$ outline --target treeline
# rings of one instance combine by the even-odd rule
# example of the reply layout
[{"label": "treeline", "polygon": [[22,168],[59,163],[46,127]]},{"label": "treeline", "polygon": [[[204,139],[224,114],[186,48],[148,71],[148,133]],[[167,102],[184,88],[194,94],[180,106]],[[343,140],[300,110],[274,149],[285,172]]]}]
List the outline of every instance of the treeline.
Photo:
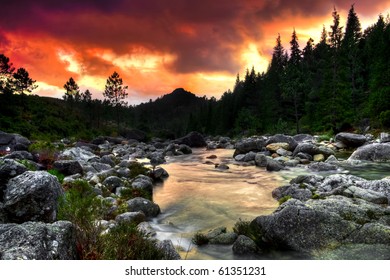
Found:
[{"label": "treeline", "polygon": [[288,52],[282,45],[280,36],[278,35],[269,67],[265,73],[256,73],[253,69],[247,71],[243,80],[238,75],[233,91],[226,91],[218,102],[210,101],[210,108],[197,117],[201,120],[207,114],[206,121],[196,128],[207,133],[216,134],[239,133],[246,130],[252,133],[268,133],[281,132],[290,133],[328,131],[332,133],[343,130],[364,128],[368,126],[379,128],[390,128],[390,20],[380,15],[376,23],[363,32],[357,15],[352,6],[344,29],[341,25],[339,14],[335,8],[332,14],[333,22],[328,31],[324,25],[321,35],[321,40],[316,45],[311,38],[301,50],[296,33],[293,29]]},{"label": "treeline", "polygon": [[272,59],[266,72],[256,73],[254,69],[247,70],[243,79],[238,75],[233,89],[224,93],[219,101],[214,98],[199,97],[182,89],[178,89],[153,101],[130,107],[126,102],[127,89],[118,73],[114,72],[108,79],[103,94],[104,100],[94,99],[89,91],[81,92],[75,80],[71,78],[65,83],[63,100],[44,98],[25,95],[35,88],[35,81],[29,77],[27,70],[21,68],[16,70],[5,55],[0,55],[0,130],[19,133],[32,138],[54,138],[74,136],[80,138],[91,138],[97,135],[125,135],[129,129],[141,130],[151,137],[172,138],[179,137],[193,130],[212,135],[228,135],[276,133],[325,132],[333,133],[343,130],[363,130],[369,126],[373,128],[390,128],[390,20],[380,15],[376,23],[362,31],[359,19],[352,5],[344,28],[340,22],[340,16],[335,8],[332,14],[333,23],[329,28],[323,27],[320,40],[316,45],[311,38],[302,49],[300,48],[296,31],[292,32],[289,48],[285,49],[282,44],[282,38],[278,35],[273,52]]}]

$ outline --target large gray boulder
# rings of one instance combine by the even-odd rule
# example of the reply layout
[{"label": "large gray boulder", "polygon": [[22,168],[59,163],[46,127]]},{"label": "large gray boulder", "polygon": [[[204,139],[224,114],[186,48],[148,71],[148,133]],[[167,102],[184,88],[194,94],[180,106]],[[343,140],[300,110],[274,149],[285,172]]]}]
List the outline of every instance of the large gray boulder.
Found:
[{"label": "large gray boulder", "polygon": [[53,168],[57,170],[61,173],[67,176],[76,174],[81,173],[83,173],[83,169],[81,165],[78,161],[74,160],[58,160],[60,161],[55,161],[53,164]]},{"label": "large gray boulder", "polygon": [[351,133],[341,132],[342,133],[338,133],[335,137],[335,140],[341,142],[348,147],[350,147],[354,148],[359,147],[363,145],[367,142],[367,138],[363,135]]},{"label": "large gray boulder", "polygon": [[142,211],[145,215],[147,217],[156,217],[160,212],[160,206],[151,201],[147,199],[141,197],[137,197],[127,201],[127,210],[130,212],[135,212]]},{"label": "large gray boulder", "polygon": [[63,152],[60,156],[61,159],[75,160],[78,161],[86,162],[99,159],[100,158],[91,152],[79,147],[73,147],[75,148],[71,148],[64,151]]},{"label": "large gray boulder", "polygon": [[181,258],[179,254],[176,250],[171,240],[165,240],[161,241],[158,241],[156,244],[157,249],[162,250],[162,251],[164,255],[164,259],[169,260],[180,260]]},{"label": "large gray boulder", "polygon": [[358,160],[364,161],[383,162],[390,162],[390,143],[373,143],[375,144],[370,144],[360,147],[352,153],[352,154],[347,161],[352,162]]},{"label": "large gray boulder", "polygon": [[179,144],[184,144],[189,146],[190,147],[206,147],[207,145],[207,144],[204,138],[200,133],[196,132],[191,132],[184,137],[174,140],[174,143]]},{"label": "large gray boulder", "polygon": [[[353,199],[342,196],[334,196],[316,200],[311,199],[305,202],[300,201],[295,199],[291,199],[284,203],[272,214],[268,216],[260,216],[253,220],[251,224],[252,229],[256,232],[257,238],[269,246],[280,249],[286,249],[304,252],[312,252],[319,250],[331,248],[335,248],[342,245],[357,242],[362,243],[389,244],[387,239],[383,238],[390,230],[389,226],[380,222],[382,220],[387,220],[390,214],[387,209],[360,199]],[[371,235],[361,226],[370,223],[375,224],[376,236]],[[359,239],[351,237],[359,235]]]},{"label": "large gray boulder", "polygon": [[265,146],[265,142],[264,139],[260,138],[245,138],[247,139],[243,139],[237,143],[236,142],[235,149],[236,149],[233,156],[234,157],[240,154],[246,154],[252,151],[253,152],[258,152],[262,151]]},{"label": "large gray boulder", "polygon": [[77,255],[75,229],[72,223],[65,221],[59,221],[52,224],[47,224],[40,222],[27,222],[19,225],[17,224],[0,224],[0,260],[72,260],[77,259]]},{"label": "large gray boulder", "polygon": [[304,143],[299,143],[296,147],[293,152],[293,156],[295,156],[299,153],[309,154],[309,155],[313,156],[321,153],[321,149],[320,151],[319,147],[312,143],[308,143],[302,142]]},{"label": "large gray boulder", "polygon": [[0,201],[2,200],[1,197],[1,190],[4,189],[5,185],[8,181],[8,180],[21,174],[27,171],[28,170],[26,167],[15,160],[11,159],[0,159]]},{"label": "large gray boulder", "polygon": [[239,255],[252,254],[257,252],[259,250],[258,249],[254,241],[248,237],[243,235],[239,235],[232,247],[232,249],[234,253]]},{"label": "large gray boulder", "polygon": [[56,177],[44,171],[29,171],[9,180],[4,191],[3,204],[0,210],[4,213],[4,217],[6,223],[21,223],[29,221],[40,221],[49,223],[56,221],[57,205],[57,199],[64,193],[61,185]]},{"label": "large gray boulder", "polygon": [[274,143],[288,143],[288,149],[286,150],[293,151],[297,147],[298,143],[294,138],[294,137],[282,134],[277,134],[273,136],[272,136],[267,140],[266,145],[268,145]]},{"label": "large gray boulder", "polygon": [[18,134],[11,134],[1,131],[0,132],[0,151],[10,151],[8,152],[27,150],[29,146],[31,143],[28,139]]},{"label": "large gray boulder", "polygon": [[151,178],[147,176],[143,175],[139,175],[132,181],[131,186],[131,187],[135,189],[139,189],[147,192],[151,194],[153,193],[153,182]]}]

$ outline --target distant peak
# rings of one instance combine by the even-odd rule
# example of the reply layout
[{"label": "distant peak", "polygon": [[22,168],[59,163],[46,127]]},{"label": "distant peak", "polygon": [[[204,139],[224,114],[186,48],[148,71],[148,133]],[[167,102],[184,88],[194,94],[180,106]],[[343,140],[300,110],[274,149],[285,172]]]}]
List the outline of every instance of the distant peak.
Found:
[{"label": "distant peak", "polygon": [[187,91],[183,88],[177,88],[170,94],[184,94],[182,93],[186,94],[191,93]]}]

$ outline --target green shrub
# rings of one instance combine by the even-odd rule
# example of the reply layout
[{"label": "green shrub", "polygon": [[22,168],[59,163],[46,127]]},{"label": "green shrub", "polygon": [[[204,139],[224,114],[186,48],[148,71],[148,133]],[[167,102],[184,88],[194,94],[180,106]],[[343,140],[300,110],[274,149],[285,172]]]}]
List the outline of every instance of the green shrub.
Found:
[{"label": "green shrub", "polygon": [[37,169],[35,165],[28,160],[24,159],[20,160],[16,160],[21,164],[24,165],[28,170],[32,171],[36,171]]},{"label": "green shrub", "polygon": [[131,162],[130,167],[129,165],[130,173],[130,178],[134,178],[139,175],[147,175],[149,169],[145,167],[140,163],[136,162]]},{"label": "green shrub", "polygon": [[251,235],[250,222],[250,221],[243,220],[240,218],[235,224],[233,228],[233,231],[238,235],[242,235],[249,236]]},{"label": "green shrub", "polygon": [[200,246],[205,245],[209,243],[209,239],[203,234],[199,232],[197,232],[192,239],[192,242],[196,245]]},{"label": "green shrub", "polygon": [[121,199],[123,199],[128,200],[136,197],[140,197],[145,198],[149,200],[152,200],[152,195],[148,191],[141,189],[136,189],[129,187],[127,188],[122,188],[120,191],[120,195]]},{"label": "green shrub", "polygon": [[53,169],[49,169],[51,170],[47,170],[47,172],[54,176],[56,176],[59,182],[62,184],[65,177],[66,176],[58,171],[59,170]]},{"label": "green shrub", "polygon": [[99,241],[101,248],[101,258],[108,260],[159,260],[164,259],[164,254],[162,250],[157,248],[155,240],[146,239],[144,235],[138,231],[135,223],[120,223],[113,228],[106,234],[102,235]]},{"label": "green shrub", "polygon": [[312,199],[321,199],[320,195],[316,193],[312,194]]},{"label": "green shrub", "polygon": [[290,195],[287,195],[283,197],[278,200],[279,205],[280,205],[292,198]]}]

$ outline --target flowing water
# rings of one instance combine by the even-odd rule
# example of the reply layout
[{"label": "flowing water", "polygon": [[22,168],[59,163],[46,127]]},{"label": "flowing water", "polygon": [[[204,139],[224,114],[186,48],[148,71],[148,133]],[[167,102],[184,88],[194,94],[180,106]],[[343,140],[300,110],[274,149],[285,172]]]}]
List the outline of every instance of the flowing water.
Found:
[{"label": "flowing water", "polygon": [[[260,215],[266,215],[271,213],[277,208],[278,204],[272,197],[271,193],[273,189],[284,184],[298,175],[310,173],[305,168],[294,168],[289,171],[277,172],[268,172],[259,167],[238,165],[234,162],[232,157],[234,150],[221,149],[208,151],[203,149],[193,149],[193,154],[169,158],[167,164],[162,166],[171,175],[164,182],[154,188],[153,200],[160,206],[162,213],[152,221],[151,225],[156,230],[158,239],[170,239],[179,248],[182,258],[189,259],[233,259],[238,258],[232,252],[231,246],[215,245],[210,245],[199,247],[192,244],[191,240],[195,233],[200,232],[205,233],[209,230],[222,226],[227,227],[228,231],[232,231],[232,227],[240,219],[249,221]],[[371,179],[382,179],[383,174],[390,173],[390,165],[373,165],[369,168],[352,168],[351,173]],[[231,168],[223,171],[216,169],[213,163],[226,163]],[[216,155],[216,159],[207,159],[211,155]],[[282,258],[285,256],[274,256],[274,258]]]}]

